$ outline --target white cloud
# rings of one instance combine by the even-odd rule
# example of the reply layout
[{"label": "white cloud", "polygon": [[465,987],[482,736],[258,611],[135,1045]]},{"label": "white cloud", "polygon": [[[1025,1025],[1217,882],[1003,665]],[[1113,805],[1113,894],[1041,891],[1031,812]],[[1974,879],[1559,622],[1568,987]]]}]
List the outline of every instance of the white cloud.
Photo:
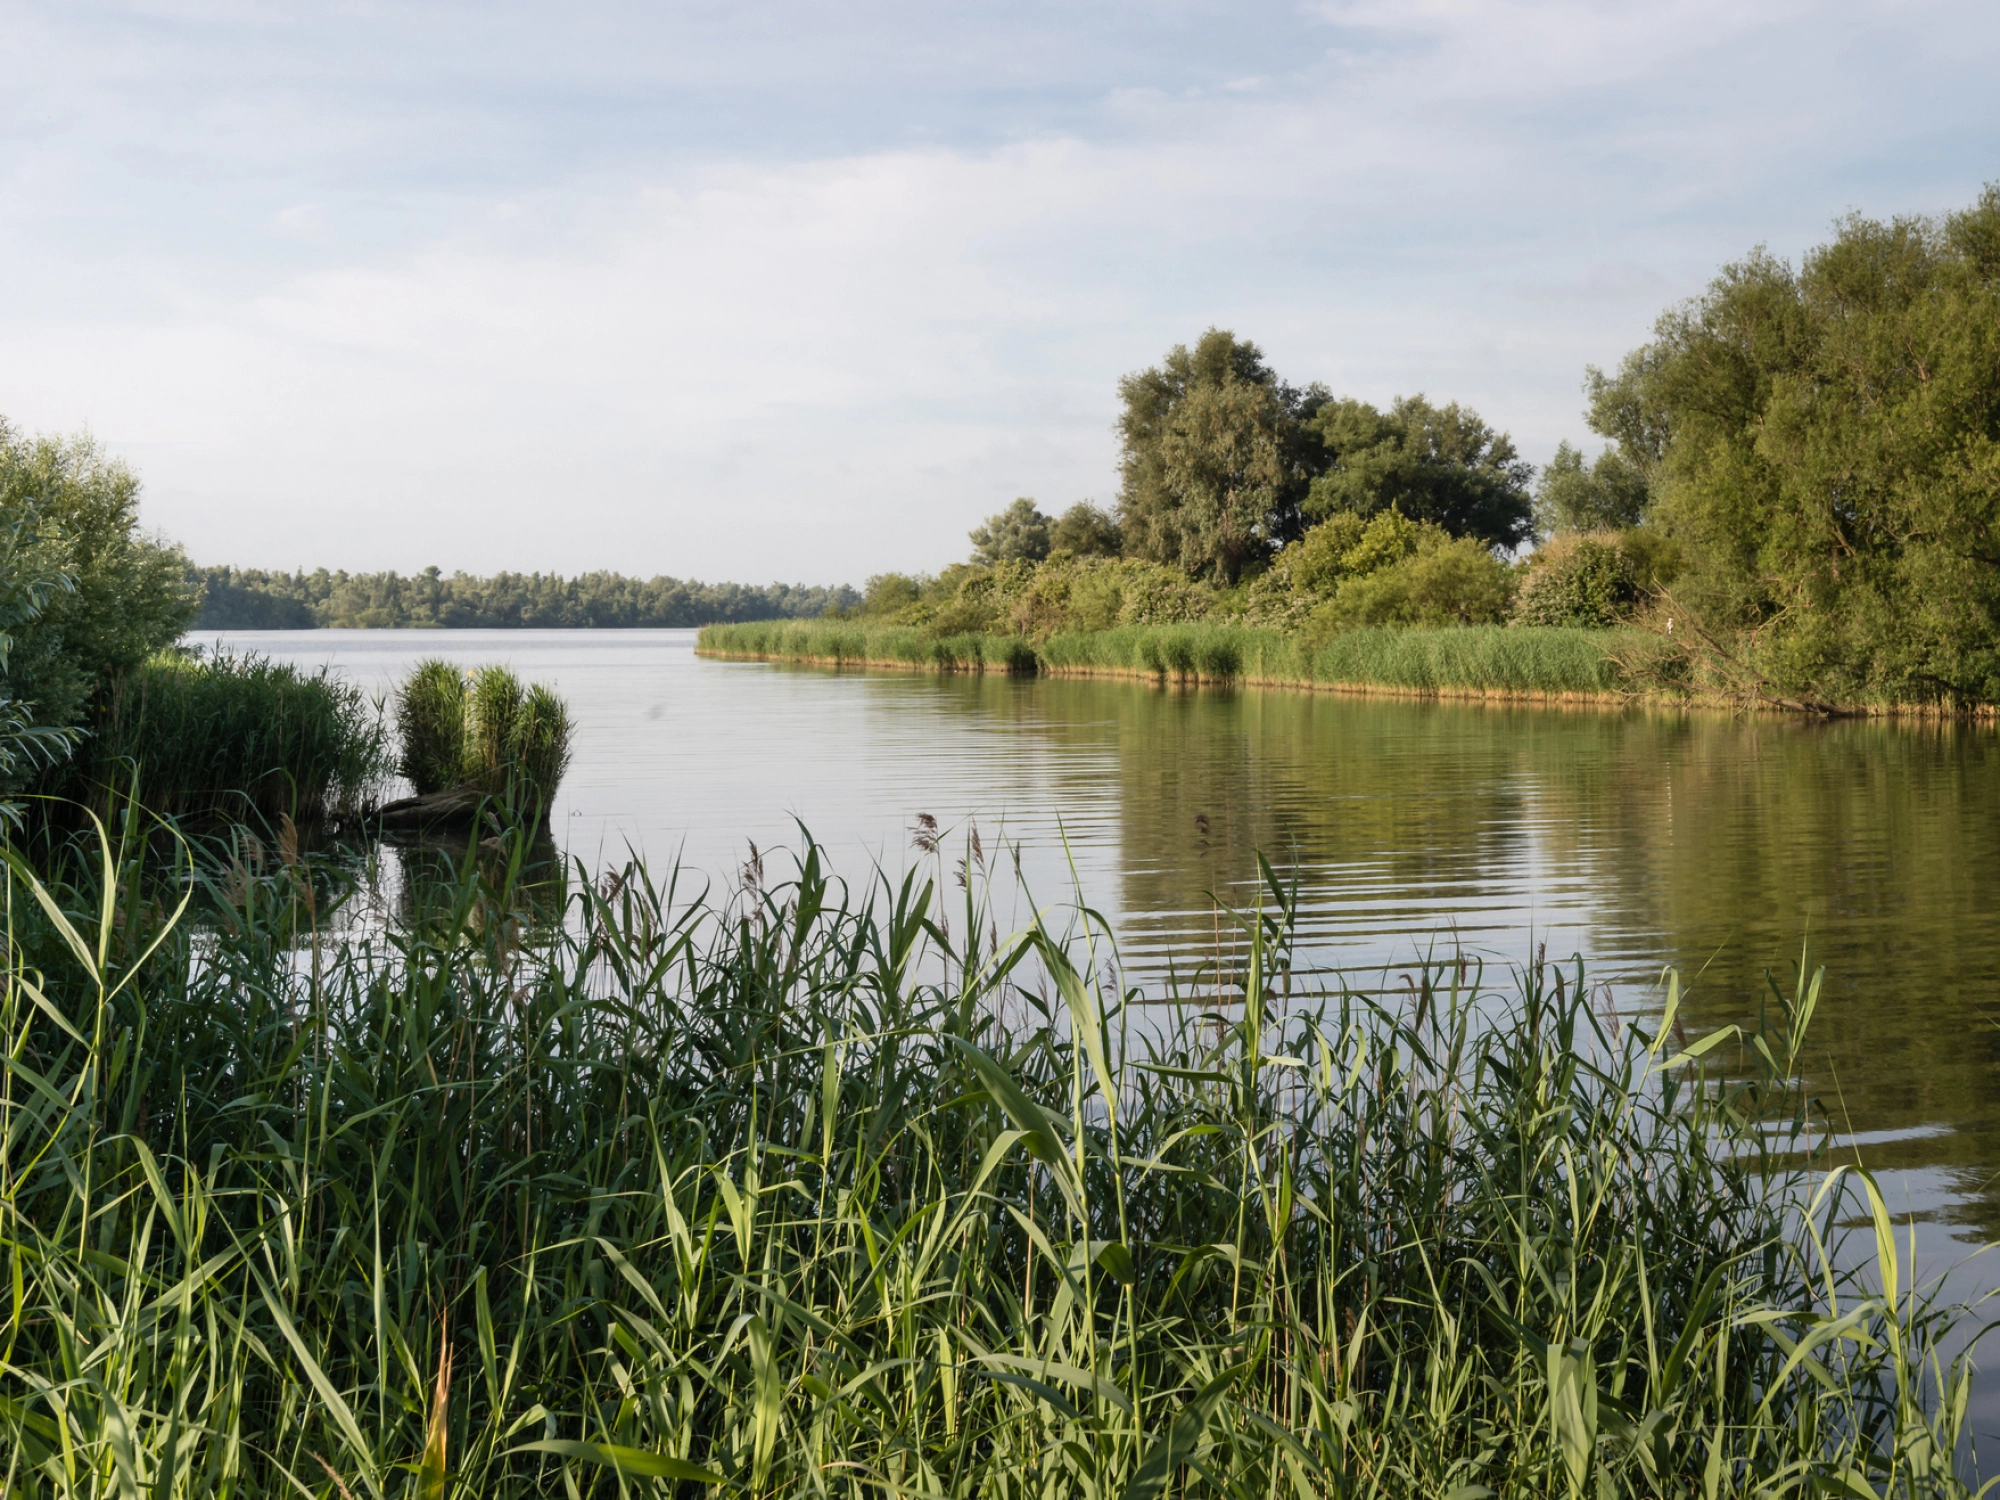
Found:
[{"label": "white cloud", "polygon": [[[1148,55],[1137,79],[1109,53],[1086,66],[1024,45],[989,69],[995,97],[1044,71],[1063,72],[1062,90],[993,109],[989,139],[967,126],[910,134],[918,103],[843,102],[827,116],[875,138],[853,150],[637,138],[631,115],[578,124],[597,98],[579,84],[559,119],[520,120],[485,87],[403,104],[321,83],[276,114],[312,165],[288,174],[268,141],[232,146],[213,119],[252,129],[258,110],[227,96],[173,153],[189,171],[178,193],[139,178],[146,155],[102,119],[37,134],[15,121],[4,166],[17,209],[0,222],[0,411],[35,426],[91,425],[143,469],[151,518],[205,559],[280,565],[542,567],[827,580],[950,560],[979,516],[1021,493],[1055,504],[1112,493],[1114,380],[1214,322],[1260,339],[1284,373],[1379,399],[1417,389],[1470,402],[1538,455],[1575,436],[1582,364],[1615,361],[1664,307],[1760,238],[1794,252],[1849,205],[1887,212],[1963,202],[1992,167],[1937,144],[1995,116],[1974,63],[1999,24],[1967,6],[1932,11],[1960,34],[1957,62],[1868,7],[1439,5],[1338,5],[1258,58]],[[575,142],[576,158],[487,176],[480,131],[511,141]],[[1872,166],[1896,142],[1921,168]],[[376,154],[400,138],[414,155],[396,166]],[[176,57],[213,61],[184,37]]]}]

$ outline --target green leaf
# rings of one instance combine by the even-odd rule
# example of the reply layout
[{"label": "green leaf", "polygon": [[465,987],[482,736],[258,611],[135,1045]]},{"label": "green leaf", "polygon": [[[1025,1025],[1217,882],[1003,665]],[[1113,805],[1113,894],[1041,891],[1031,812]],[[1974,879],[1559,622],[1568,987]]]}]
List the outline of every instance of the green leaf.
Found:
[{"label": "green leaf", "polygon": [[1152,1500],[1164,1494],[1175,1472],[1194,1454],[1209,1422],[1229,1389],[1245,1367],[1239,1364],[1215,1377],[1191,1398],[1164,1435],[1154,1441],[1122,1493],[1121,1500]]},{"label": "green leaf", "polygon": [[1105,1244],[1096,1256],[1096,1263],[1119,1283],[1130,1286],[1136,1281],[1136,1266],[1130,1250],[1122,1243],[1114,1241]]}]

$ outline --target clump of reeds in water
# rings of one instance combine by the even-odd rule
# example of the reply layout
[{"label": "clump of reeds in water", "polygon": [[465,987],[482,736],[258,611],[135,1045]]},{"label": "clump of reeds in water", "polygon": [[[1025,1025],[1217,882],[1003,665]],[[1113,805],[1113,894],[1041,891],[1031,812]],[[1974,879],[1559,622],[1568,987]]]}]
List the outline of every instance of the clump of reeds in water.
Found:
[{"label": "clump of reeds in water", "polygon": [[[1275,879],[1239,970],[1147,997],[1121,987],[1114,938],[1088,919],[999,939],[978,899],[911,877],[850,890],[808,848],[794,879],[711,903],[637,867],[570,889],[567,919],[530,944],[505,920],[516,893],[468,865],[454,914],[435,926],[300,957],[295,869],[154,881],[85,849],[60,879],[13,863],[0,1106],[0,1233],[12,1282],[0,1359],[0,1436],[9,1494],[602,1495],[687,1493],[952,1497],[1957,1495],[1968,1370],[1929,1363],[1949,1317],[1910,1286],[1872,1182],[1808,1177],[1815,1128],[1799,1066],[1817,981],[1776,998],[1766,1031],[1679,1044],[1677,992],[1646,1022],[1601,1018],[1582,972],[1540,964],[1493,989],[1471,967],[1433,966],[1386,999],[1321,988],[1291,964],[1292,893]],[[1866,1275],[1838,1270],[1828,1238],[1853,1186],[1880,1253]]]},{"label": "clump of reeds in water", "polygon": [[52,779],[58,790],[68,790],[70,777],[82,781],[82,799],[102,808],[137,785],[144,804],[162,815],[274,820],[282,815],[301,821],[355,812],[377,791],[389,768],[382,716],[356,685],[325,667],[312,672],[251,654],[178,650],[162,651],[116,681],[95,714],[73,764],[58,768]]},{"label": "clump of reeds in water", "polygon": [[508,667],[493,665],[467,672],[447,662],[432,659],[417,666],[397,695],[397,725],[401,748],[399,768],[420,796],[464,785],[546,811],[570,763],[572,727],[565,703],[545,685],[524,685]]}]

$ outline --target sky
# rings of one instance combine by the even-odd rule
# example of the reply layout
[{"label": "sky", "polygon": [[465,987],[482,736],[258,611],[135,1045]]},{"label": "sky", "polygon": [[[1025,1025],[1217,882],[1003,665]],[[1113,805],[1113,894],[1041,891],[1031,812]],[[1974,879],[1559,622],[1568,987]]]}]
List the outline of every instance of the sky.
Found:
[{"label": "sky", "polygon": [[0,414],[23,431],[88,432],[142,476],[144,523],[208,565],[585,572],[832,583],[957,561],[971,527],[1021,494],[1049,509],[1117,498],[1116,381],[1216,325],[1257,341],[1281,375],[1380,403],[1413,392],[1469,404],[1539,463],[1563,440],[1585,442],[1580,380],[1644,341],[1656,316],[1758,244],[1795,261],[1850,211],[1880,218],[1965,207],[2000,170],[2000,7],[1987,0],[1676,0],[1258,4],[924,3],[191,3],[0,2]]}]

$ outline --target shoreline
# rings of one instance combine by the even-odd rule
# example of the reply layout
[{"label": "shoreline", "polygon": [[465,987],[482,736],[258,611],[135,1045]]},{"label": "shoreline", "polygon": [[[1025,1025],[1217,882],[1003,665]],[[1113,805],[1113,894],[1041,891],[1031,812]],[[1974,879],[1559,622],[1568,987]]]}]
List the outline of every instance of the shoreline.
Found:
[{"label": "shoreline", "polygon": [[[1464,684],[1421,685],[1345,679],[1317,679],[1252,672],[1047,661],[1031,647],[992,661],[983,653],[944,651],[928,660],[836,653],[731,649],[704,643],[698,636],[694,655],[711,660],[757,662],[821,669],[1143,682],[1186,690],[1250,688],[1266,691],[1317,693],[1349,697],[1625,711],[1633,709],[1674,712],[1748,713],[1823,722],[1845,719],[1894,720],[2000,726],[2000,706],[1984,705],[1965,711],[1929,705],[1835,705],[1830,713],[1782,702],[1660,690],[1570,689]],[[1023,669],[1022,654],[1033,664]]]},{"label": "shoreline", "polygon": [[1224,675],[1091,665],[1039,665],[1033,672],[977,661],[913,662],[899,659],[734,651],[696,645],[694,654],[705,659],[760,662],[826,669],[1084,680],[1138,681],[1190,690],[1248,688],[1272,691],[1311,692],[1353,696],[1623,708],[1648,704],[1680,706],[1689,700],[1613,691],[1589,692],[1491,687],[1420,687],[1362,682],[1328,681],[1242,674]]}]

